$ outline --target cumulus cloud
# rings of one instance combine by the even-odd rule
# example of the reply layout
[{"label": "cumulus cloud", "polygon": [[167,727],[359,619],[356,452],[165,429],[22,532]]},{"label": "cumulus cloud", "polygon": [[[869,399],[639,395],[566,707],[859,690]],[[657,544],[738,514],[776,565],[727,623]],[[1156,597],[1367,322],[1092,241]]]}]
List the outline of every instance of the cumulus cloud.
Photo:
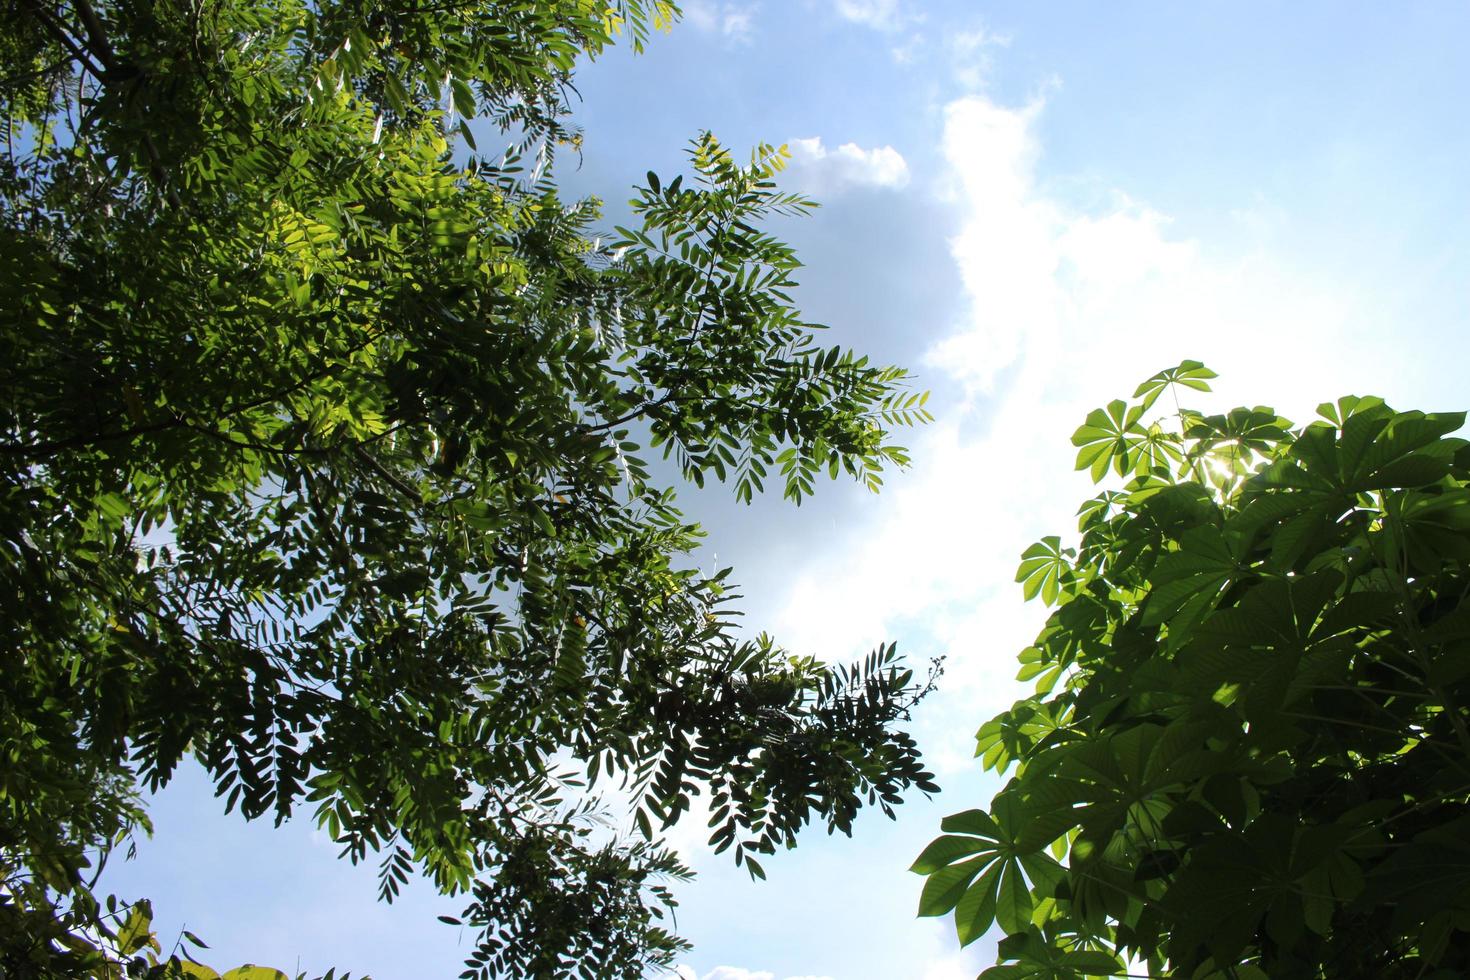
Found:
[{"label": "cumulus cloud", "polygon": [[849,21],[885,32],[902,30],[905,26],[924,20],[922,13],[913,9],[913,4],[904,0],[835,0],[834,9],[840,16]]},{"label": "cumulus cloud", "polygon": [[970,30],[960,31],[950,36],[949,43],[952,50],[959,54],[973,54],[988,47],[1008,47],[1012,40],[1009,34],[992,32],[981,25]]},{"label": "cumulus cloud", "polygon": [[958,227],[949,244],[970,309],[922,359],[929,375],[957,393],[934,424],[909,436],[915,469],[891,480],[874,515],[793,575],[785,611],[776,617],[776,634],[792,647],[844,660],[896,636],[911,654],[949,653],[941,695],[930,705],[925,754],[942,774],[970,767],[973,726],[1017,698],[1014,654],[1032,640],[1046,610],[1022,601],[1012,577],[1020,550],[1043,534],[1067,532],[1076,507],[1093,489],[1072,467],[1071,432],[1089,409],[1130,391],[1143,377],[1190,356],[1222,371],[1223,391],[1241,401],[1272,403],[1302,419],[1319,400],[1336,394],[1349,361],[1374,369],[1372,348],[1361,344],[1360,298],[1351,287],[1294,276],[1284,258],[1262,252],[1219,259],[1176,231],[1170,217],[1120,191],[1106,208],[1084,211],[1071,207],[1038,181],[1040,100],[1014,107],[971,95],[946,106],[942,146],[948,174],[940,191],[957,215]]},{"label": "cumulus cloud", "polygon": [[994,66],[992,55],[993,49],[1008,47],[1012,38],[1006,34],[995,33],[981,25],[972,29],[953,33],[946,39],[946,47],[955,80],[962,89],[969,91],[981,89],[990,76]]},{"label": "cumulus cloud", "polygon": [[736,0],[685,0],[681,5],[684,20],[696,29],[706,33],[718,34],[735,43],[749,42],[752,35],[757,4],[736,2]]},{"label": "cumulus cloud", "polygon": [[926,44],[926,39],[923,34],[915,32],[900,43],[896,44],[890,48],[890,54],[895,63],[901,65],[913,64]]},{"label": "cumulus cloud", "polygon": [[829,151],[819,137],[788,140],[791,155],[785,183],[817,196],[838,194],[854,188],[903,188],[910,182],[910,171],[904,158],[896,149],[887,145],[866,150],[851,141]]},{"label": "cumulus cloud", "polygon": [[[676,975],[683,980],[776,980],[776,975],[768,971],[753,971],[738,967],[718,966],[701,978],[693,968],[681,964],[676,970]],[[824,976],[801,976],[797,977],[787,977],[783,980],[833,980],[833,978]]]}]

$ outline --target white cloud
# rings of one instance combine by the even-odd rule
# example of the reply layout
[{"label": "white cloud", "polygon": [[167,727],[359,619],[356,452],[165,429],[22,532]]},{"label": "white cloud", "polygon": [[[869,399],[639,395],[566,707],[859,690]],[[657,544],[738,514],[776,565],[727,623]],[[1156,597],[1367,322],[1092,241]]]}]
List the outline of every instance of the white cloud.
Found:
[{"label": "white cloud", "polygon": [[976,970],[971,957],[962,952],[956,952],[945,955],[939,955],[925,964],[920,980],[975,980]]},{"label": "white cloud", "polygon": [[913,5],[905,0],[835,0],[834,7],[837,13],[846,20],[882,31],[897,31],[912,23],[921,22],[924,18],[923,13],[911,9]]},{"label": "white cloud", "polygon": [[915,469],[891,479],[873,515],[792,575],[787,606],[774,630],[792,648],[844,660],[892,637],[914,657],[949,652],[948,673],[922,731],[928,758],[941,772],[969,768],[974,726],[1018,697],[1014,655],[1030,642],[1046,613],[1037,603],[1024,604],[1012,577],[1020,550],[1045,533],[1068,533],[1077,504],[1093,491],[1085,478],[1073,472],[1070,434],[1090,408],[1129,393],[1140,380],[1187,357],[1201,358],[1224,375],[1219,386],[1234,402],[1272,403],[1301,420],[1318,401],[1351,389],[1342,379],[1392,372],[1377,360],[1391,342],[1368,343],[1361,311],[1368,302],[1350,284],[1313,282],[1280,256],[1257,252],[1221,260],[1207,257],[1199,243],[1177,234],[1168,216],[1122,194],[1100,212],[1077,212],[1037,180],[1039,100],[1017,108],[972,95],[947,105],[942,145],[949,174],[941,191],[960,219],[950,245],[970,310],[922,360],[929,371],[951,379],[962,394],[932,425],[909,436]]},{"label": "white cloud", "polygon": [[866,150],[851,141],[831,150],[825,147],[820,137],[788,140],[791,158],[788,163],[787,184],[816,195],[840,193],[853,188],[903,188],[910,182],[908,163],[897,150],[887,145]]},{"label": "white cloud", "polygon": [[[718,966],[700,978],[694,969],[684,964],[676,968],[676,975],[683,980],[776,980],[775,974],[768,971],[753,971],[738,967]],[[785,980],[833,980],[833,978],[824,976],[785,977]]]},{"label": "white cloud", "polygon": [[993,32],[982,26],[970,30],[957,32],[950,36],[949,42],[952,50],[961,55],[974,54],[988,47],[1008,47],[1012,39],[1009,34]]},{"label": "white cloud", "polygon": [[685,0],[681,4],[684,21],[702,32],[719,34],[736,44],[750,41],[753,31],[755,14],[759,5],[755,3],[742,3],[735,0]]},{"label": "white cloud", "polygon": [[890,54],[895,63],[901,65],[908,65],[914,63],[919,53],[926,46],[926,40],[923,34],[917,32],[912,34],[901,43],[890,48]]},{"label": "white cloud", "polygon": [[955,32],[947,37],[946,47],[955,81],[963,90],[972,91],[983,88],[994,67],[992,49],[1010,46],[1011,35],[995,33],[980,25],[970,30]]}]

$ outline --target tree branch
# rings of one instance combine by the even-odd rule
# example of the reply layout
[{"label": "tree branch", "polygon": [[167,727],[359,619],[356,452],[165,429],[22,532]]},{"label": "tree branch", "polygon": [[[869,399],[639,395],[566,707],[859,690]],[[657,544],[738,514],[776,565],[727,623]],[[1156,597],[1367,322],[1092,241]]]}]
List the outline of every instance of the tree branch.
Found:
[{"label": "tree branch", "polygon": [[88,51],[74,39],[61,22],[36,0],[24,0],[36,18],[58,42],[62,44],[83,67],[99,79],[104,78],[105,70],[93,61]]},{"label": "tree branch", "polygon": [[371,469],[379,476],[418,506],[423,507],[424,501],[420,493],[387,469],[376,458],[365,452],[360,444],[355,442],[350,445],[350,450],[355,458]]},{"label": "tree branch", "polygon": [[[0,454],[27,456],[32,459],[40,459],[73,449],[78,449],[100,443],[126,439],[176,427],[196,427],[200,424],[183,415],[175,414],[172,418],[151,424],[37,443],[10,442],[0,444]],[[275,392],[227,409],[215,418],[225,419],[279,400],[330,374],[338,365],[330,364]],[[367,347],[381,336],[381,332],[370,332],[364,341],[347,351],[343,356],[348,356]]]},{"label": "tree branch", "polygon": [[88,0],[72,0],[87,33],[91,46],[105,67],[109,69],[116,67],[116,60],[114,52],[100,19]]}]

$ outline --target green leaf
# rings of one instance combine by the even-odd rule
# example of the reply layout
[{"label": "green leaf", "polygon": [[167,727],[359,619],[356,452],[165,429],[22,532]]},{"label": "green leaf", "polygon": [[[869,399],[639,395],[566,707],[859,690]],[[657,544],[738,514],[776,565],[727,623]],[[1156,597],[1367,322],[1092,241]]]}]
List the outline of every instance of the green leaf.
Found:
[{"label": "green leaf", "polygon": [[1094,482],[1100,481],[1110,465],[1120,475],[1132,470],[1136,464],[1135,452],[1148,438],[1147,431],[1138,424],[1144,408],[1143,404],[1131,406],[1120,400],[1114,400],[1104,408],[1096,409],[1088,415],[1086,423],[1074,432],[1072,443],[1079,448],[1076,463],[1077,470],[1089,470]]},{"label": "green leaf", "polygon": [[1075,554],[1069,549],[1061,549],[1059,536],[1049,536],[1025,549],[1014,580],[1023,584],[1023,596],[1028,601],[1040,594],[1045,605],[1052,605],[1057,599],[1063,583],[1069,579],[1071,571],[1071,560]]},{"label": "green leaf", "polygon": [[955,906],[955,919],[958,938],[962,947],[968,945],[986,933],[995,921],[997,897],[1003,863],[995,862],[966,891]]},{"label": "green leaf", "polygon": [[147,900],[141,900],[132,907],[117,934],[117,946],[124,956],[131,956],[145,949],[161,951],[160,946],[152,931],[152,906]]},{"label": "green leaf", "polygon": [[957,858],[967,856],[983,850],[990,849],[990,845],[983,839],[974,837],[948,835],[939,837],[928,845],[910,868],[912,872],[927,875],[952,862]]},{"label": "green leaf", "polygon": [[[986,871],[955,903],[956,932],[969,943],[995,920],[1009,934],[997,945],[1001,963],[983,976],[1069,978],[1123,975],[1130,962],[1197,980],[1266,975],[1259,963],[1327,976],[1371,949],[1375,971],[1425,972],[1454,954],[1447,914],[1470,883],[1470,823],[1454,800],[1464,764],[1446,705],[1470,700],[1470,619],[1460,598],[1470,591],[1470,444],[1453,435],[1463,416],[1396,413],[1377,399],[1347,399],[1323,409],[1329,420],[1298,429],[1260,405],[1207,416],[1181,405],[1182,444],[1132,426],[1134,408],[1117,401],[1091,415],[1078,434],[1079,464],[1095,472],[1143,467],[1126,488],[1083,506],[1079,561],[1050,537],[1023,555],[1022,590],[1058,603],[1035,642],[1020,653],[1021,678],[1046,678],[1037,694],[983,724],[976,734],[977,754],[988,768],[1014,768],[1015,777],[992,798],[989,813],[975,809],[945,819],[944,830],[982,842]],[[1150,405],[1165,388],[1204,387],[1204,375],[1163,372],[1137,391]],[[932,851],[930,865],[965,859],[974,845],[945,843]],[[1381,922],[1382,935],[1365,940],[1359,923]],[[954,897],[935,886],[936,908]],[[1169,451],[1189,450],[1178,468]]]},{"label": "green leaf", "polygon": [[941,821],[941,829],[949,834],[970,834],[989,839],[998,839],[1001,834],[1000,829],[988,813],[977,809],[973,809],[947,816]]},{"label": "green leaf", "polygon": [[1006,863],[1000,880],[996,903],[996,920],[1007,933],[1022,932],[1029,924],[1033,906],[1032,895],[1024,879],[1019,862],[1012,859]]},{"label": "green leaf", "polygon": [[465,80],[456,77],[451,80],[451,91],[455,109],[458,114],[466,118],[472,118],[476,115],[477,109],[476,99],[473,90]]},{"label": "green leaf", "polygon": [[1076,950],[1064,952],[1060,958],[1061,964],[1067,968],[1088,976],[1101,976],[1105,977],[1122,976],[1128,973],[1127,967],[1120,957],[1098,950]]},{"label": "green leaf", "polygon": [[953,910],[973,879],[987,866],[996,860],[994,855],[983,855],[973,859],[944,867],[930,875],[921,892],[918,911],[919,916],[935,916],[945,914]]},{"label": "green leaf", "polygon": [[286,974],[276,969],[248,964],[244,965],[228,971],[222,976],[222,980],[289,980]]},{"label": "green leaf", "polygon": [[1223,591],[1240,572],[1239,563],[1232,550],[1231,542],[1215,527],[1205,526],[1188,531],[1180,538],[1180,549],[1161,558],[1152,572],[1153,587],[1149,595],[1143,618],[1145,626],[1171,622],[1171,646],[1178,646],[1182,640],[1180,627],[1186,628],[1199,621],[1214,605]]},{"label": "green leaf", "polygon": [[1216,373],[1204,366],[1200,361],[1186,360],[1176,366],[1159,372],[1138,386],[1133,394],[1133,398],[1142,398],[1144,409],[1151,407],[1160,394],[1174,386],[1185,387],[1200,391],[1211,391],[1208,380],[1217,377]]}]

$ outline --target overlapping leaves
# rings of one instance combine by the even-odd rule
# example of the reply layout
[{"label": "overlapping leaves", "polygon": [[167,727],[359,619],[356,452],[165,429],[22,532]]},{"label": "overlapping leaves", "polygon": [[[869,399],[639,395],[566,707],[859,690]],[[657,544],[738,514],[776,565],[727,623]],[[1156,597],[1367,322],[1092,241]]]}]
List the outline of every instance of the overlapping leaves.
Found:
[{"label": "overlapping leaves", "polygon": [[[1461,840],[1470,812],[1470,615],[1470,454],[1457,436],[1464,415],[1395,412],[1378,399],[1351,397],[1321,406],[1322,420],[1297,430],[1266,407],[1210,415],[1186,408],[1146,424],[1144,415],[1169,389],[1207,390],[1208,368],[1187,361],[1139,386],[1136,404],[1116,402],[1091,414],[1077,435],[1078,468],[1128,479],[1082,507],[1077,548],[1051,536],[1024,554],[1018,582],[1055,608],[1043,632],[1021,655],[1023,678],[1037,681],[1037,694],[980,727],[976,752],[986,767],[1016,772],[988,809],[953,816],[913,869],[928,876],[921,913],[954,915],[961,941],[971,942],[996,919],[1006,934],[988,978],[1118,976],[1143,967],[1151,977],[1456,977],[1470,969],[1470,872]],[[1022,876],[1021,856],[1054,842],[1065,862],[1050,873]],[[1029,901],[1008,892],[1009,922],[999,916],[1007,860],[1030,891]]]},{"label": "overlapping leaves", "polygon": [[[636,226],[613,241],[598,233],[598,202],[562,200],[553,176],[556,152],[582,148],[566,121],[573,66],[627,33],[636,47],[678,13],[668,0],[423,4],[238,0],[202,5],[96,0],[26,0],[0,26],[7,61],[0,224],[0,629],[11,657],[0,672],[0,931],[0,973],[83,975],[101,961],[143,976],[160,964],[126,962],[90,889],[92,864],[147,825],[138,791],[162,786],[191,758],[208,769],[225,809],[283,822],[306,808],[349,860],[379,862],[379,894],[390,901],[412,873],[465,898],[479,941],[467,975],[638,977],[682,948],[669,926],[667,880],[687,873],[657,840],[703,790],[724,794],[716,830],[741,861],[788,845],[809,821],[846,832],[864,805],[891,811],[908,787],[934,788],[901,722],[925,689],[889,648],[847,673],[738,636],[724,573],[701,575],[689,555],[702,538],[644,456],[660,447],[690,481],[728,481],[745,502],[774,478],[794,500],[844,472],[872,489],[906,457],[891,432],[928,416],[903,371],[818,342],[791,302],[796,256],[763,225],[806,204],[774,186],[783,151],[763,146],[743,163],[706,133],[693,141],[688,174],[639,190]],[[597,795],[610,778],[632,795],[628,814],[602,814]],[[480,156],[486,136],[512,145]]]}]

